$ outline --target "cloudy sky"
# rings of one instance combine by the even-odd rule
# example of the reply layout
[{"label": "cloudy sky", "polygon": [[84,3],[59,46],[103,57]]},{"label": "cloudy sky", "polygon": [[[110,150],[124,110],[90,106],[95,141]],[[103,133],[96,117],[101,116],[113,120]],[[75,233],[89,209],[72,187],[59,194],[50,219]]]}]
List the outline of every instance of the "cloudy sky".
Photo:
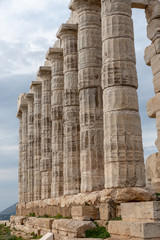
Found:
[{"label": "cloudy sky", "polygon": [[[19,93],[29,91],[30,82],[35,80],[38,67],[44,63],[45,59],[45,54],[50,46],[54,44],[56,33],[60,25],[68,19],[70,11],[68,9],[69,0],[0,0],[0,211],[17,202],[18,190],[17,178],[18,162],[18,121],[16,118],[16,104]],[[154,96],[151,69],[145,65],[143,57],[145,47],[150,44],[146,36],[146,24],[144,10],[134,10],[133,15],[135,31],[135,39],[137,62],[137,66],[139,81],[139,99],[140,111],[142,123],[145,158],[150,154],[156,151],[155,145],[156,135],[155,121],[147,117],[146,110],[146,104],[149,99]]]}]

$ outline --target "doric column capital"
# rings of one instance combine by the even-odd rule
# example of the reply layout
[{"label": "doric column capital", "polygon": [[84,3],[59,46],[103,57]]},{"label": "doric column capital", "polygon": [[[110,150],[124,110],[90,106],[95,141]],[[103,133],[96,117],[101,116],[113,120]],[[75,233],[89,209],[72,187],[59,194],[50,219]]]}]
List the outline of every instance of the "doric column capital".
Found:
[{"label": "doric column capital", "polygon": [[67,36],[74,35],[74,36],[77,35],[78,28],[78,24],[62,24],[59,29],[57,33],[57,38],[58,38],[62,39],[63,37],[67,35]]},{"label": "doric column capital", "polygon": [[20,120],[22,119],[22,112],[19,110],[17,113],[16,117]]},{"label": "doric column capital", "polygon": [[17,117],[20,113],[21,112],[22,112],[26,110],[27,110],[28,105],[26,99],[25,100],[26,93],[24,93],[20,94],[20,96],[18,97],[17,108]]},{"label": "doric column capital", "polygon": [[32,81],[30,88],[31,89],[34,91],[39,90],[42,88],[42,81]]},{"label": "doric column capital", "polygon": [[50,77],[51,79],[51,67],[49,66],[42,66],[40,67],[39,68],[39,69],[37,73],[37,76],[41,78],[42,80],[46,80],[45,79]]},{"label": "doric column capital", "polygon": [[63,57],[63,49],[61,48],[49,48],[49,50],[48,50],[46,55],[46,59],[53,63],[55,60],[62,59]]},{"label": "doric column capital", "polygon": [[25,96],[26,101],[29,102],[33,102],[34,100],[34,93],[29,92],[29,94],[28,92]]},{"label": "doric column capital", "polygon": [[101,0],[86,0],[88,1],[84,0],[71,0],[70,4],[69,5],[69,9],[73,11],[77,11],[79,12],[87,10],[92,10],[97,8],[98,6],[98,9],[101,5]]}]

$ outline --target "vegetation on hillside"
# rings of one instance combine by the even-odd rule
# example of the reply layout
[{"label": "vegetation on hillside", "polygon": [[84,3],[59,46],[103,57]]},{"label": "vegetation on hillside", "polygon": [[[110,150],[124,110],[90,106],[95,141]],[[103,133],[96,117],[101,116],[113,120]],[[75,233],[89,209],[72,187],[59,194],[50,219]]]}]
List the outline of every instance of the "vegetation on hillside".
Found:
[{"label": "vegetation on hillside", "polygon": [[1,225],[0,223],[0,240],[23,240],[21,237],[17,238],[16,236],[12,236],[11,233],[11,232],[10,228],[5,226],[6,225]]}]

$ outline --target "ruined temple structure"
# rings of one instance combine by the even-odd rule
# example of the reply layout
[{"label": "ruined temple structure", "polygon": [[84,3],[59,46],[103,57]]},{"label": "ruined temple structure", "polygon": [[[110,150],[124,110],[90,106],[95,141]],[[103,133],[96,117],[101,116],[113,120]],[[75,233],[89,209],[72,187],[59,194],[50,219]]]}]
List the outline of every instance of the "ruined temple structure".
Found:
[{"label": "ruined temple structure", "polygon": [[19,200],[16,217],[12,218],[12,226],[29,225],[34,233],[34,223],[43,225],[41,234],[45,232],[44,226],[40,220],[32,219],[24,220],[27,215],[33,213],[37,216],[47,215],[52,216],[59,214],[73,219],[52,220],[46,231],[53,232],[55,240],[72,240],[85,237],[84,233],[79,235],[76,225],[81,226],[86,230],[94,227],[90,219],[103,223],[121,215],[122,221],[109,221],[108,230],[111,235],[111,239],[135,239],[160,240],[160,202],[156,201],[154,192],[160,193],[160,153],[155,153],[148,158],[145,169],[142,140],[142,135],[137,93],[138,83],[136,68],[132,14],[132,8],[139,8],[145,10],[147,22],[147,36],[151,41],[151,45],[145,49],[145,63],[152,67],[155,96],[147,104],[148,117],[156,118],[157,135],[156,146],[160,152],[160,7],[160,0],[71,0],[69,7],[71,15],[68,21],[61,25],[57,33],[57,42],[47,51],[45,64],[39,68],[36,79],[31,84],[29,92],[21,94],[18,99],[18,109],[17,116],[19,120]]}]

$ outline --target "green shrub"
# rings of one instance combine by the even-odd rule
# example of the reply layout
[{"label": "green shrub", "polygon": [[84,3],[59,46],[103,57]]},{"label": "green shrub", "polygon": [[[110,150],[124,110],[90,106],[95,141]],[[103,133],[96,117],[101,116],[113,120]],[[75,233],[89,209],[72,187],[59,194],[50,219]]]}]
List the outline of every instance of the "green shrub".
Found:
[{"label": "green shrub", "polygon": [[105,227],[97,225],[99,224],[95,222],[96,228],[89,230],[86,231],[85,236],[87,238],[103,238],[101,239],[109,238],[110,236],[110,235],[107,231]]},{"label": "green shrub", "polygon": [[31,217],[36,217],[36,216],[35,212],[31,213],[28,215]]},{"label": "green shrub", "polygon": [[115,218],[114,218],[109,221],[118,221],[122,220],[122,217],[120,216]]}]

